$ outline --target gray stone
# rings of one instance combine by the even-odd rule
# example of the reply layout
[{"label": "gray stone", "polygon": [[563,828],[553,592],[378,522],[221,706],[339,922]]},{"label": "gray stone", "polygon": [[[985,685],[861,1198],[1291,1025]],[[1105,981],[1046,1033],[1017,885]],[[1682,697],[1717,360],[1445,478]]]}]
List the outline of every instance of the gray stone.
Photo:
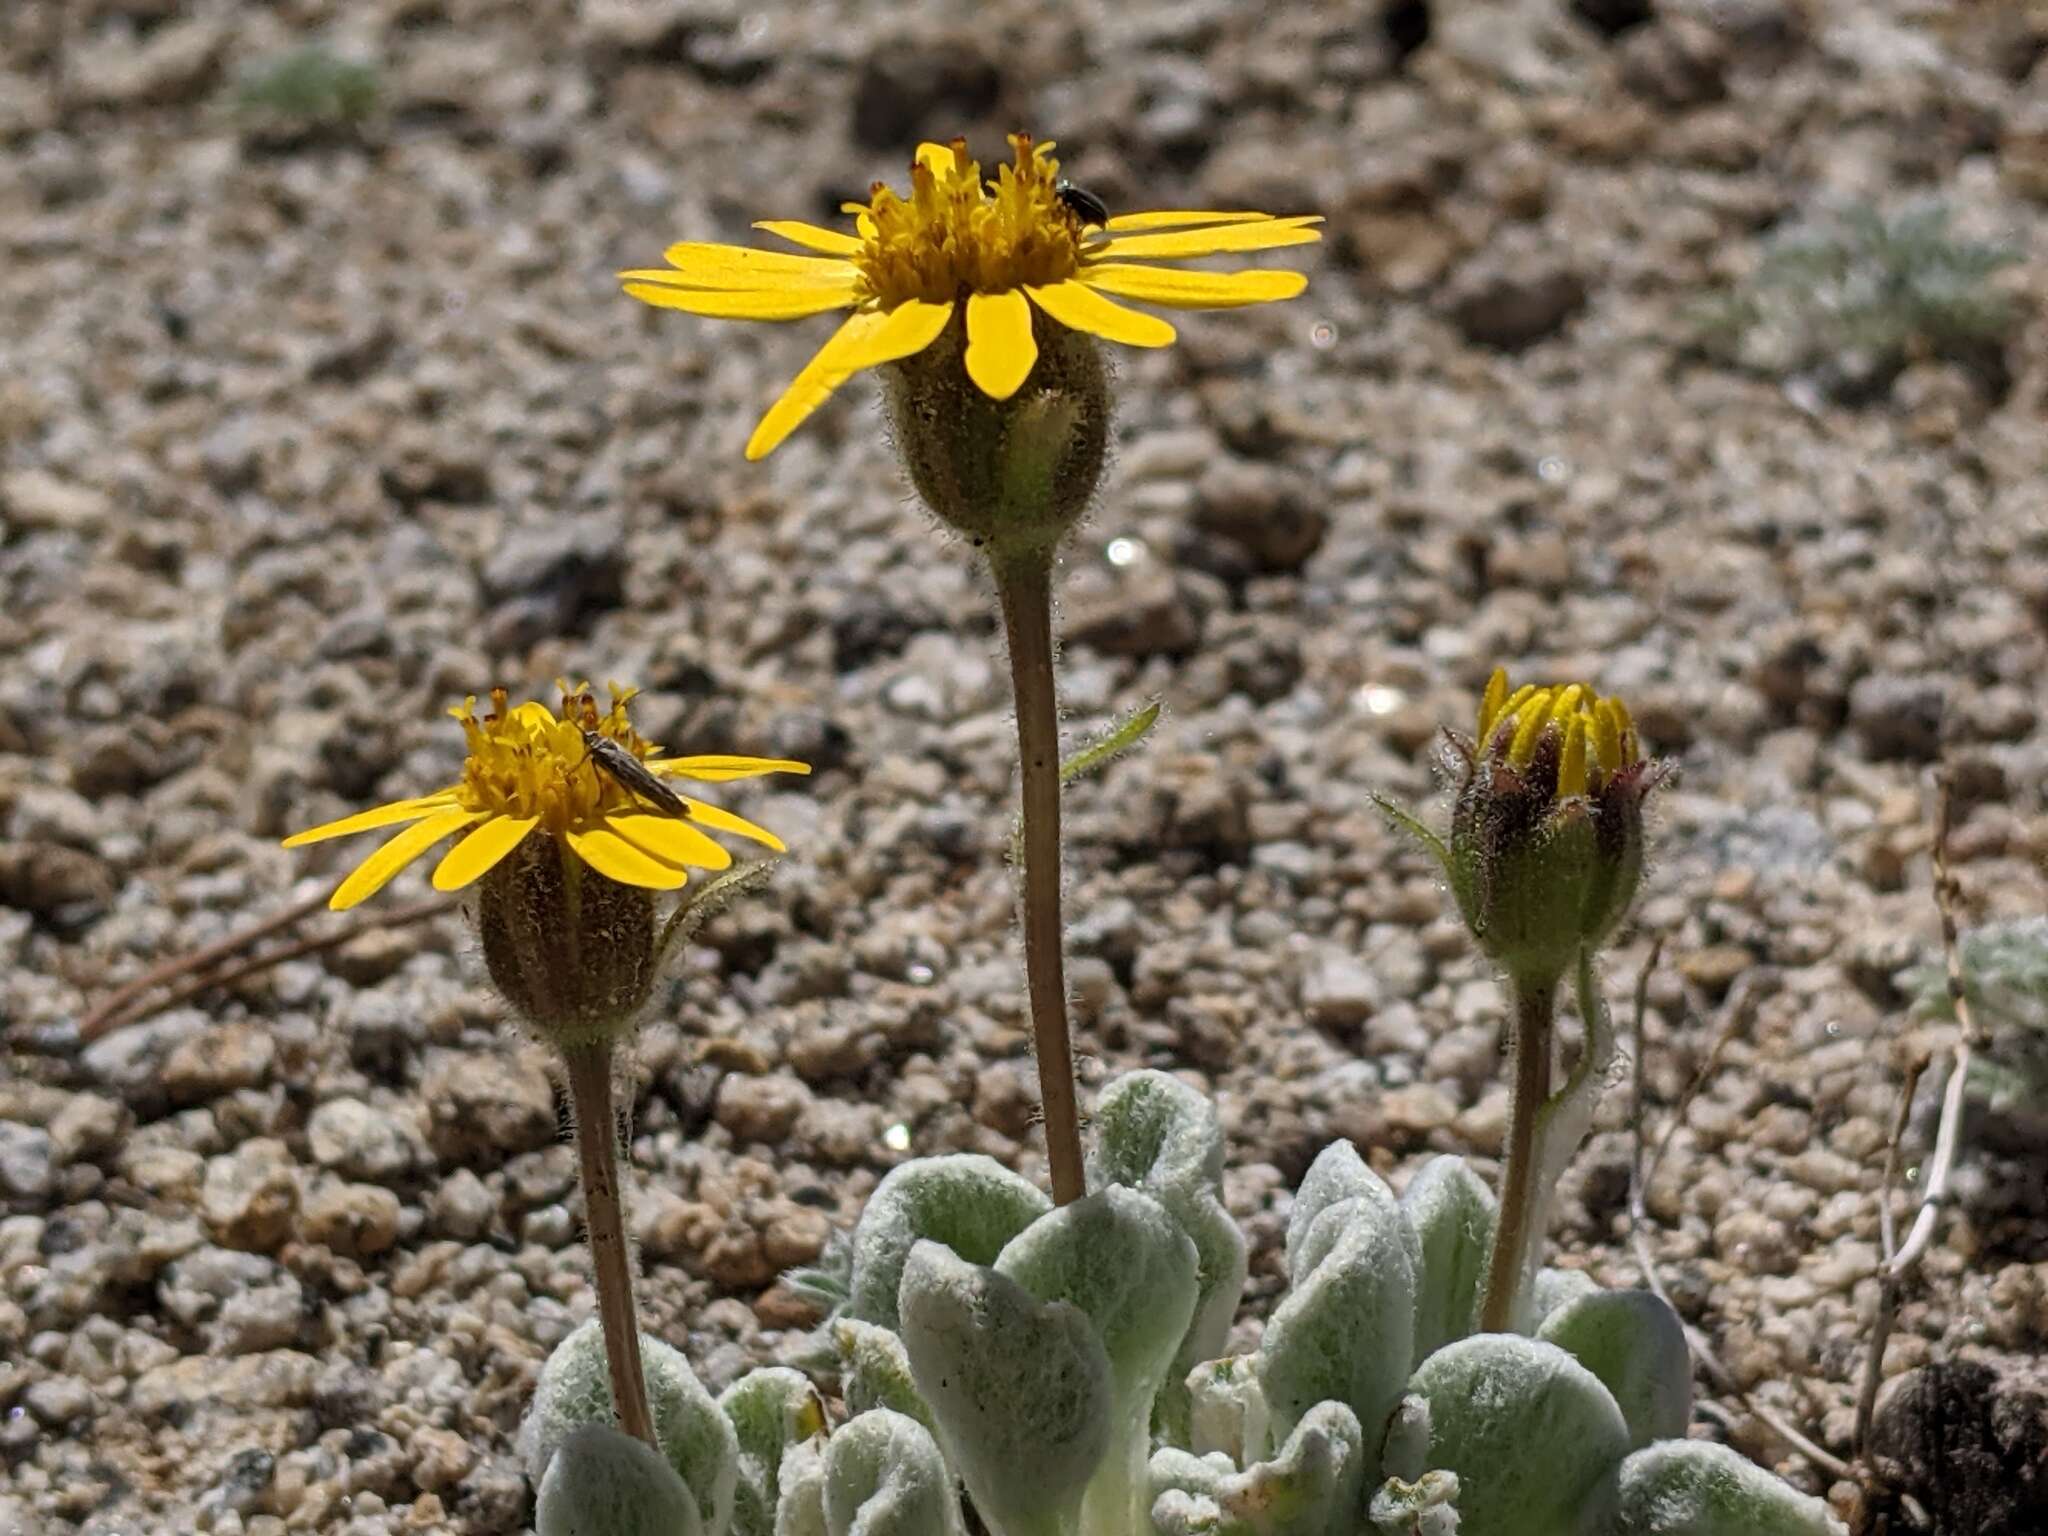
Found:
[{"label": "gray stone", "polygon": [[58,1375],[33,1383],[22,1396],[23,1405],[46,1428],[60,1430],[78,1423],[92,1414],[94,1407],[94,1395],[88,1384],[72,1376]]},{"label": "gray stone", "polygon": [[289,1234],[298,1199],[297,1170],[284,1143],[270,1138],[255,1138],[229,1154],[209,1159],[201,1194],[201,1214],[219,1242],[234,1248],[267,1251],[281,1244]]},{"label": "gray stone", "polygon": [[489,1231],[498,1214],[498,1199],[473,1171],[463,1167],[440,1182],[428,1197],[427,1212],[433,1231],[466,1241],[479,1238]]},{"label": "gray stone", "polygon": [[34,1200],[47,1200],[56,1190],[58,1168],[55,1145],[48,1131],[7,1121],[0,1121],[0,1190],[12,1196]]},{"label": "gray stone", "polygon": [[1934,675],[1914,676],[1880,673],[1860,678],[1849,691],[1849,720],[1870,759],[1918,762],[1932,761],[1940,752],[1943,711],[1953,688],[1951,681]]},{"label": "gray stone", "polygon": [[1469,342],[1506,351],[1520,351],[1556,333],[1587,302],[1588,290],[1584,277],[1568,263],[1565,253],[1513,232],[1470,259],[1452,276],[1443,300],[1446,315]]},{"label": "gray stone", "polygon": [[515,1154],[546,1146],[559,1135],[555,1097],[549,1076],[536,1052],[508,1056],[494,1053],[444,1053],[430,1063],[419,1091],[430,1118],[428,1140],[439,1155],[458,1163],[492,1167]]},{"label": "gray stone", "polygon": [[353,1179],[376,1183],[393,1183],[411,1174],[426,1160],[426,1150],[410,1117],[351,1098],[340,1098],[323,1103],[311,1114],[306,1131],[308,1149],[316,1163]]},{"label": "gray stone", "polygon": [[1346,952],[1326,950],[1315,955],[1305,967],[1300,986],[1300,1000],[1305,1014],[1314,1023],[1329,1028],[1348,1028],[1362,1023],[1382,1004],[1383,990],[1373,972],[1356,957]]}]

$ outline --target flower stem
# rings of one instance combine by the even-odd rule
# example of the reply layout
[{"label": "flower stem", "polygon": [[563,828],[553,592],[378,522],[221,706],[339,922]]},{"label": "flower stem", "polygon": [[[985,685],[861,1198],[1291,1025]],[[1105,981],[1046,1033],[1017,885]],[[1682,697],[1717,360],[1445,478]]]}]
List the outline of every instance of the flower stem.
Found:
[{"label": "flower stem", "polygon": [[576,1128],[587,1229],[615,1408],[621,1430],[655,1447],[643,1370],[617,1160],[618,1131],[613,1102],[613,1050],[607,1041],[564,1050]]},{"label": "flower stem", "polygon": [[1519,1293],[1528,1245],[1543,1241],[1533,1216],[1542,1203],[1536,1175],[1539,1125],[1549,1097],[1556,984],[1525,986],[1509,980],[1515,1013],[1512,1037],[1514,1077],[1510,1103],[1498,1221],[1485,1288],[1480,1324],[1481,1332],[1510,1333],[1522,1301]]},{"label": "flower stem", "polygon": [[991,561],[1005,624],[1015,697],[1021,772],[1023,873],[1023,921],[1026,970],[1053,1196],[1063,1206],[1085,1193],[1077,1103],[1064,981],[1061,903],[1060,760],[1051,617],[1051,554],[1047,553]]}]

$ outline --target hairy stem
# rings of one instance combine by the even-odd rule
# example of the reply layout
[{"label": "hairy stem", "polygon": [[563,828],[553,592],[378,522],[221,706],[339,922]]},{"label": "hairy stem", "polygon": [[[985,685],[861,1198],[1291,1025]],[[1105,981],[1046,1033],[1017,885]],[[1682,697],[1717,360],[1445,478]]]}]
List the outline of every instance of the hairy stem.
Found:
[{"label": "hairy stem", "polygon": [[575,1121],[588,1237],[613,1396],[621,1430],[654,1447],[655,1443],[643,1370],[617,1160],[618,1131],[613,1102],[613,1052],[609,1041],[564,1051]]},{"label": "hairy stem", "polygon": [[1510,981],[1514,1015],[1512,1041],[1514,1080],[1511,1095],[1498,1223],[1485,1288],[1480,1327],[1482,1332],[1513,1332],[1528,1246],[1543,1240],[1532,1219],[1542,1200],[1537,1176],[1539,1125],[1548,1100],[1555,1013],[1555,983],[1529,988]]},{"label": "hairy stem", "polygon": [[1021,771],[1023,924],[1027,980],[1053,1195],[1056,1203],[1067,1204],[1084,1194],[1081,1145],[1064,976],[1061,901],[1060,759],[1051,618],[1051,558],[1049,554],[992,561],[1007,637],[1015,697]]}]

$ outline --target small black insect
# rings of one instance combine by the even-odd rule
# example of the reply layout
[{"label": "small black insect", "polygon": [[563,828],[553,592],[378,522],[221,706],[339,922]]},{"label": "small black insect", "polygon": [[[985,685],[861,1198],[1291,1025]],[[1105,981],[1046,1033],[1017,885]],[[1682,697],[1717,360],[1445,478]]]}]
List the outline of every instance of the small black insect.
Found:
[{"label": "small black insect", "polygon": [[648,802],[665,814],[685,820],[691,819],[691,812],[685,801],[648,769],[640,759],[618,742],[593,729],[583,730],[584,742],[591,761],[620,787]]},{"label": "small black insect", "polygon": [[1110,216],[1106,204],[1095,194],[1063,178],[1056,186],[1056,194],[1068,210],[1084,225],[1106,226]]}]

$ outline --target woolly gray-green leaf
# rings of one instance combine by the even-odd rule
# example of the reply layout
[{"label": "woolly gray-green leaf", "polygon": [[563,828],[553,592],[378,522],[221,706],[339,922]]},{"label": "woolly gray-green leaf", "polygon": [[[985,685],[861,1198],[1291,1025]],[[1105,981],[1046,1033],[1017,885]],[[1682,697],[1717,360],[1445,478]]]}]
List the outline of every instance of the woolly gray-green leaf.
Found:
[{"label": "woolly gray-green leaf", "polygon": [[1243,1291],[1249,1254],[1241,1231],[1220,1201],[1224,1146],[1220,1121],[1210,1099],[1171,1074],[1143,1070],[1113,1080],[1098,1096],[1088,1173],[1091,1189],[1122,1183],[1157,1198],[1194,1244],[1198,1262],[1198,1299],[1155,1409],[1155,1423],[1176,1438],[1185,1438],[1188,1411],[1186,1373],[1223,1349]]},{"label": "woolly gray-green leaf", "polygon": [[1603,1288],[1585,1271],[1546,1267],[1538,1271],[1531,1289],[1532,1297],[1531,1311],[1538,1325],[1571,1303],[1587,1296],[1600,1294]]},{"label": "woolly gray-green leaf", "polygon": [[1448,1155],[1432,1159],[1412,1177],[1400,1203],[1419,1240],[1422,1258],[1418,1271],[1415,1364],[1444,1344],[1470,1335],[1476,1325],[1497,1216],[1497,1201],[1460,1158]]},{"label": "woolly gray-green leaf", "polygon": [[1453,1472],[1459,1480],[1459,1536],[1607,1536],[1614,1513],[1620,1465],[1629,1448],[1629,1430],[1618,1406],[1598,1379],[1557,1346],[1513,1335],[1482,1334],[1445,1346],[1422,1362],[1408,1389],[1429,1403],[1428,1470]]},{"label": "woolly gray-green leaf", "polygon": [[939,1242],[972,1264],[991,1264],[1007,1242],[1051,1208],[1051,1200],[1035,1186],[986,1156],[957,1154],[909,1161],[890,1172],[871,1194],[854,1231],[852,1285],[847,1315],[899,1331],[898,1294],[905,1263],[914,1244],[926,1240]]},{"label": "woolly gray-green leaf", "polygon": [[825,1408],[816,1388],[801,1373],[785,1367],[767,1367],[748,1372],[718,1397],[718,1405],[733,1426],[739,1446],[732,1528],[734,1536],[773,1536],[781,1464],[789,1448],[826,1430]]},{"label": "woolly gray-green leaf", "polygon": [[1092,1321],[1110,1366],[1113,1386],[1110,1442],[1084,1496],[1083,1523],[1091,1531],[1140,1531],[1150,1505],[1144,1482],[1153,1406],[1194,1312],[1198,1289],[1196,1247],[1158,1201],[1116,1184],[1055,1210],[1025,1230],[1005,1248],[994,1267],[1044,1301],[1066,1301],[1081,1309]]},{"label": "woolly gray-green leaf", "polygon": [[913,1418],[930,1429],[933,1425],[930,1409],[918,1394],[901,1338],[886,1328],[844,1317],[830,1325],[830,1335],[840,1361],[842,1389],[848,1411],[856,1415],[882,1407]]},{"label": "woolly gray-green leaf", "polygon": [[[670,1346],[642,1334],[641,1348],[650,1408],[659,1447],[674,1470],[695,1496],[706,1536],[726,1536],[734,1507],[739,1445],[732,1424],[697,1379],[685,1358]],[[559,1446],[582,1424],[616,1425],[605,1345],[598,1322],[592,1318],[558,1344],[543,1368],[517,1445],[532,1480],[538,1486]]]},{"label": "woolly gray-green leaf", "polygon": [[964,1260],[940,1243],[917,1242],[903,1268],[900,1301],[903,1340],[919,1394],[933,1411],[941,1446],[972,1494],[977,1511],[996,1536],[1056,1536],[1077,1517],[1083,1494],[1112,1439],[1113,1385],[1109,1360],[1086,1312],[1066,1301],[1043,1302],[1005,1275]]},{"label": "woolly gray-green leaf", "polygon": [[1539,1338],[1563,1348],[1602,1381],[1619,1406],[1630,1429],[1631,1449],[1640,1449],[1657,1440],[1683,1438],[1690,1417],[1692,1393],[1691,1359],[1681,1322],[1668,1304],[1649,1291],[1612,1289],[1580,1297],[1551,1312],[1538,1331]]},{"label": "woolly gray-green leaf", "polygon": [[1821,1499],[1800,1493],[1727,1447],[1703,1441],[1672,1440],[1638,1450],[1623,1462],[1620,1473],[1620,1508],[1616,1536],[1840,1536],[1844,1528]]},{"label": "woolly gray-green leaf", "polygon": [[823,1504],[828,1536],[958,1536],[960,1521],[953,1476],[927,1429],[911,1418],[879,1408],[854,1418],[832,1435],[826,1450]]},{"label": "woolly gray-green leaf", "polygon": [[782,1463],[774,1529],[777,1536],[829,1536],[825,1511],[827,1439],[821,1438],[800,1443],[789,1450]]},{"label": "woolly gray-green leaf", "polygon": [[537,1536],[703,1536],[697,1501],[666,1460],[645,1443],[600,1423],[584,1423],[568,1431],[557,1445],[539,1485],[536,1504]]},{"label": "woolly gray-green leaf", "polygon": [[[1322,1207],[1302,1235],[1297,1255],[1313,1267],[1294,1270],[1294,1285],[1270,1319],[1255,1362],[1275,1437],[1286,1437],[1315,1405],[1332,1400],[1348,1406],[1362,1425],[1372,1426],[1368,1474],[1376,1481],[1379,1439],[1387,1419],[1401,1397],[1414,1348],[1416,1236],[1382,1184],[1378,1193],[1355,1194]],[[1317,1166],[1332,1162],[1327,1152]]]},{"label": "woolly gray-green leaf", "polygon": [[1320,1216],[1331,1207],[1345,1201],[1359,1200],[1391,1218],[1409,1254],[1411,1272],[1419,1271],[1422,1261],[1421,1244],[1388,1184],[1364,1163],[1352,1142],[1340,1141],[1329,1144],[1311,1165],[1298,1188],[1290,1214],[1286,1240],[1287,1267],[1291,1281],[1297,1285],[1320,1258],[1319,1244],[1326,1246],[1342,1226],[1325,1224],[1319,1240],[1310,1242]]}]

